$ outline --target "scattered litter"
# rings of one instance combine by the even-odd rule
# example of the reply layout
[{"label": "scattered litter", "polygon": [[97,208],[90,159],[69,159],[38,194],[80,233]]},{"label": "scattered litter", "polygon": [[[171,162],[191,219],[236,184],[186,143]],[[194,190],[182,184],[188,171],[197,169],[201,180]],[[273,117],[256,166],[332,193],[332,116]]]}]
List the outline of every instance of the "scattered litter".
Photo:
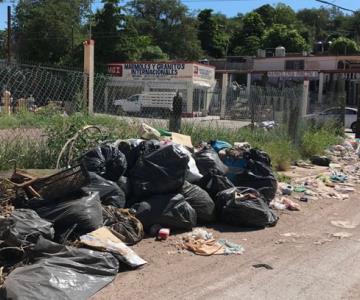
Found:
[{"label": "scattered litter", "polygon": [[245,250],[242,246],[225,240],[221,240],[217,241],[214,239],[203,240],[201,239],[185,239],[183,243],[183,248],[194,253],[198,255],[207,256],[216,255],[243,254]]},{"label": "scattered litter", "polygon": [[288,237],[293,237],[298,238],[302,236],[298,234],[293,232],[289,232],[289,233],[280,234],[281,236]]},{"label": "scattered litter", "polygon": [[319,240],[314,242],[315,245],[322,245],[326,243],[334,241],[331,239],[321,239]]},{"label": "scattered litter", "polygon": [[294,192],[301,193],[305,192],[306,190],[307,189],[303,186],[297,186],[294,188]]},{"label": "scattered litter", "polygon": [[331,221],[330,223],[334,226],[341,228],[348,229],[353,229],[357,227],[359,225],[354,223],[353,223],[349,221],[344,221],[338,220],[340,221]]},{"label": "scattered litter", "polygon": [[159,240],[166,240],[170,235],[170,229],[168,228],[162,228],[158,231],[157,238]]},{"label": "scattered litter", "polygon": [[81,243],[87,246],[94,248],[98,250],[112,253],[121,261],[134,268],[139,267],[147,263],[147,262],[140,257],[130,248],[113,234],[107,227],[103,227],[92,232],[82,236],[80,238]]},{"label": "scattered litter", "polygon": [[337,185],[336,187],[335,185],[335,190],[339,192],[340,193],[351,193],[355,191],[355,188],[351,187]]},{"label": "scattered litter", "polygon": [[297,203],[296,203],[290,199],[285,197],[280,198],[282,199],[276,198],[270,203],[270,207],[282,210],[282,209],[286,209],[294,211],[300,211],[301,209],[300,205]]},{"label": "scattered litter", "polygon": [[253,267],[256,268],[264,268],[268,270],[273,270],[273,267],[267,264],[262,263],[260,264],[254,264]]},{"label": "scattered litter", "polygon": [[299,200],[302,202],[308,202],[309,198],[304,196],[302,196],[302,198],[301,196]]},{"label": "scattered litter", "polygon": [[330,237],[334,237],[339,239],[348,238],[352,236],[353,236],[353,234],[346,232],[338,232],[336,233],[332,233],[331,232]]}]

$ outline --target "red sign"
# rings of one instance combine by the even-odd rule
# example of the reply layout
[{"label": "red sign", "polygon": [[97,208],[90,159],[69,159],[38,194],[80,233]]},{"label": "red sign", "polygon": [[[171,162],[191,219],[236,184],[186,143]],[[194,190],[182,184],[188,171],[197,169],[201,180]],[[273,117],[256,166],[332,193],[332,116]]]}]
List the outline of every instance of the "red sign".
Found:
[{"label": "red sign", "polygon": [[123,66],[121,65],[108,65],[108,73],[109,73],[116,76],[122,77],[123,75]]}]

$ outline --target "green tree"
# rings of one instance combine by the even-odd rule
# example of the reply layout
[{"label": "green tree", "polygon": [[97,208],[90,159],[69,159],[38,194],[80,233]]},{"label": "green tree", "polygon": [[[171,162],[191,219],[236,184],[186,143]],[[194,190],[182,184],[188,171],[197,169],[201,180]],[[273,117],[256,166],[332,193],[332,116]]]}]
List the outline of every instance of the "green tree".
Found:
[{"label": "green tree", "polygon": [[313,41],[320,41],[326,38],[328,33],[327,32],[327,27],[330,21],[330,16],[329,11],[323,8],[317,9],[314,8],[310,9],[304,9],[297,12],[297,18],[308,28],[311,33],[313,37]]},{"label": "green tree", "polygon": [[96,63],[108,63],[120,55],[118,52],[120,49],[119,45],[121,42],[121,34],[120,30],[121,24],[124,20],[124,16],[122,13],[122,9],[119,4],[121,0],[106,0],[104,4],[103,8],[97,11],[94,18],[95,20],[95,25],[92,29],[92,37],[95,41],[95,59]]},{"label": "green tree", "polygon": [[260,15],[261,14],[259,14],[255,12],[251,12],[251,13],[246,14],[244,18],[243,19],[243,28],[242,32],[244,37],[254,36],[261,37],[264,31],[265,27],[265,25]]},{"label": "green tree", "polygon": [[234,49],[233,53],[236,55],[256,55],[257,51],[257,50],[261,48],[261,40],[259,37],[255,36],[248,36],[250,37],[246,37],[242,46],[239,46]]},{"label": "green tree", "polygon": [[297,22],[296,14],[294,10],[289,6],[283,3],[279,3],[275,6],[274,19],[274,24],[281,24],[289,26],[289,27],[295,25]]},{"label": "green tree", "polygon": [[134,25],[138,32],[144,35],[151,37],[154,43],[158,46],[173,59],[183,59],[194,60],[200,58],[202,54],[200,42],[197,37],[197,20],[188,14],[188,8],[178,0],[133,0],[128,3],[129,12],[136,20]]},{"label": "green tree", "polygon": [[141,53],[141,60],[148,60],[152,61],[161,60],[168,60],[169,58],[167,54],[163,52],[159,46],[146,46]]},{"label": "green tree", "polygon": [[287,52],[300,52],[309,49],[309,45],[306,43],[305,39],[301,36],[297,30],[291,29],[285,25],[277,24],[272,26],[272,27],[265,31],[263,38],[263,48],[275,48],[279,46],[284,46]]},{"label": "green tree", "polygon": [[347,55],[356,54],[360,52],[359,46],[356,42],[348,38],[344,37],[339,37],[333,41],[330,47],[330,53],[337,55]]},{"label": "green tree", "polygon": [[73,37],[75,45],[80,44],[83,39],[81,32],[83,19],[87,12],[88,4],[88,0],[36,0],[28,1],[24,0],[18,2],[15,9],[14,22],[14,34],[16,45],[16,55],[18,59],[23,59],[40,62],[60,63],[63,57],[71,53]]},{"label": "green tree", "polygon": [[201,43],[202,48],[209,56],[217,58],[222,57],[227,54],[228,47],[230,38],[229,28],[227,25],[227,21],[225,16],[220,14],[213,14],[211,9],[206,9],[201,11],[198,15],[198,20],[199,24],[198,31],[198,37]]},{"label": "green tree", "polygon": [[264,5],[262,5],[262,6],[254,10],[254,12],[258,13],[261,17],[262,20],[266,26],[270,26],[273,25],[275,18],[275,11],[274,7],[268,4]]}]

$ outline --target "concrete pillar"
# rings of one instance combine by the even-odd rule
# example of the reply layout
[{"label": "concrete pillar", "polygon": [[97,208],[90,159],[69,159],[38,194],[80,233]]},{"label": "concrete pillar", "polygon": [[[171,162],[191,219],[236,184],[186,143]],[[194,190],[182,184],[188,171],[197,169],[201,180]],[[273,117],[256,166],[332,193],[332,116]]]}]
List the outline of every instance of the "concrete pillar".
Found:
[{"label": "concrete pillar", "polygon": [[193,88],[193,84],[189,82],[187,86],[187,109],[186,113],[191,114],[193,111],[193,94],[194,90]]},{"label": "concrete pillar", "polygon": [[322,102],[323,94],[324,78],[324,73],[319,73],[319,84],[318,99],[318,103],[321,104]]},{"label": "concrete pillar", "polygon": [[251,73],[247,73],[247,82],[246,93],[246,97],[248,98],[250,97],[251,85]]},{"label": "concrete pillar", "polygon": [[88,112],[89,114],[93,114],[93,107],[94,73],[94,49],[95,41],[93,40],[88,40],[84,42],[84,71],[85,75],[84,82],[84,84],[86,80],[86,85],[84,85],[84,95],[84,100],[87,100],[88,108]]},{"label": "concrete pillar", "polygon": [[223,73],[222,78],[222,90],[221,103],[220,118],[223,119],[225,118],[226,108],[226,100],[228,85],[228,73]]},{"label": "concrete pillar", "polygon": [[304,80],[303,87],[302,102],[300,114],[301,117],[305,116],[307,113],[309,101],[309,80]]}]

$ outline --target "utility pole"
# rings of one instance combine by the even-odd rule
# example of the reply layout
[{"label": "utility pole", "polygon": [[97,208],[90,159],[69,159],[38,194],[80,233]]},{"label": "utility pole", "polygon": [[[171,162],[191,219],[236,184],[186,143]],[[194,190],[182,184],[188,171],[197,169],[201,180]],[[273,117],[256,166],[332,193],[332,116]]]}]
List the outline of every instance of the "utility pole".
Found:
[{"label": "utility pole", "polygon": [[7,55],[8,63],[12,62],[11,61],[11,39],[12,41],[11,34],[11,7],[10,4],[7,8],[7,27],[8,25],[7,32]]}]

